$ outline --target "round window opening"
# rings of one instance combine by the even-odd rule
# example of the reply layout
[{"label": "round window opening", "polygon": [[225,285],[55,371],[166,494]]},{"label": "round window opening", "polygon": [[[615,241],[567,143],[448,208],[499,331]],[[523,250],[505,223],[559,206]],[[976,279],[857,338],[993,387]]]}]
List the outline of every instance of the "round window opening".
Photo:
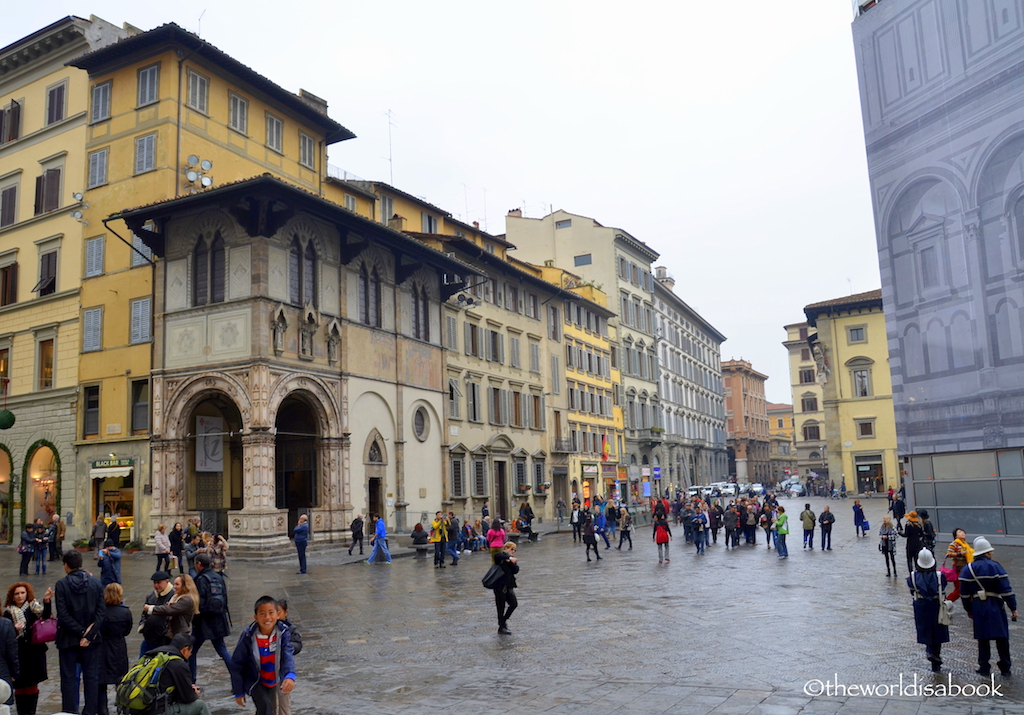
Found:
[{"label": "round window opening", "polygon": [[420,406],[414,413],[413,425],[415,435],[419,441],[425,441],[429,433],[429,421],[426,409]]}]

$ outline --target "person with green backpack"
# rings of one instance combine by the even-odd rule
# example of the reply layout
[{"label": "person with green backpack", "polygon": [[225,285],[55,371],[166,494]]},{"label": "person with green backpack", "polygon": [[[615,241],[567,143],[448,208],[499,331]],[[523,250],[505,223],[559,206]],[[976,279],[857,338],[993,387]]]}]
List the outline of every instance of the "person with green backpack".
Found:
[{"label": "person with green backpack", "polygon": [[191,672],[187,661],[191,655],[194,642],[192,636],[186,633],[177,633],[169,645],[159,646],[148,651],[131,667],[118,686],[116,699],[118,712],[147,713],[165,713],[169,715],[211,715],[208,705],[199,698],[200,690],[192,683]]}]

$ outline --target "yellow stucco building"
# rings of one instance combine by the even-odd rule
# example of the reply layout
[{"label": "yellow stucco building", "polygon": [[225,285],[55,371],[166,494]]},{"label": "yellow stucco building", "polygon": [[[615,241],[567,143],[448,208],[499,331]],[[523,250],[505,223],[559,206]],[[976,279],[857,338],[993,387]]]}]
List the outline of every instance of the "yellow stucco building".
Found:
[{"label": "yellow stucco building", "polygon": [[804,311],[812,332],[808,337],[809,346],[823,370],[822,386],[828,449],[827,454],[830,475],[838,487],[844,481],[848,491],[856,493],[879,492],[900,488],[901,478],[897,446],[887,339],[881,291],[877,290],[807,305]]}]

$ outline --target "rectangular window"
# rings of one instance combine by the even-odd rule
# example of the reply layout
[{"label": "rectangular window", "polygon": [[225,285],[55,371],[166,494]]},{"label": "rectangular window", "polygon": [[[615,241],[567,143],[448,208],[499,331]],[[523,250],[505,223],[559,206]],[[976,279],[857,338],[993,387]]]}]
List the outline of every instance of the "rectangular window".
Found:
[{"label": "rectangular window", "polygon": [[857,421],[858,438],[871,438],[875,436],[874,431],[874,421],[872,420]]},{"label": "rectangular window", "polygon": [[82,352],[90,352],[102,349],[102,308],[91,308],[83,311],[82,346]]},{"label": "rectangular window", "polygon": [[510,344],[509,359],[509,363],[511,367],[518,368],[520,367],[520,345],[521,341],[519,337],[514,336],[510,336],[509,346]]},{"label": "rectangular window", "polygon": [[66,90],[67,86],[65,82],[61,83],[48,89],[47,94],[46,123],[47,126],[63,120],[65,117],[65,104]]},{"label": "rectangular window", "polygon": [[34,214],[37,215],[58,209],[60,206],[61,180],[62,168],[58,167],[45,170],[40,176],[36,177],[36,184]]},{"label": "rectangular window", "polygon": [[138,73],[138,83],[137,102],[138,106],[142,106],[156,102],[158,98],[159,64],[140,69]]},{"label": "rectangular window", "polygon": [[919,271],[922,288],[926,289],[939,286],[938,254],[935,246],[929,246],[919,250],[919,261],[920,267]]},{"label": "rectangular window", "polygon": [[564,219],[566,220],[555,221],[555,229],[563,229],[571,227],[572,223],[571,219]]},{"label": "rectangular window", "polygon": [[869,371],[865,369],[852,370],[854,387],[854,393],[855,397],[868,397],[871,393],[869,375]]},{"label": "rectangular window", "polygon": [[445,343],[445,347],[450,350],[458,350],[457,320],[456,316],[447,315],[446,318]]},{"label": "rectangular window", "polygon": [[461,419],[461,399],[462,393],[458,384],[458,380],[454,379],[449,379],[449,417],[452,419]]},{"label": "rectangular window", "polygon": [[557,395],[560,394],[559,360],[558,356],[551,356],[551,367],[552,389],[553,394]]},{"label": "rectangular window", "polygon": [[553,306],[548,306],[548,338],[554,341],[559,341],[561,337],[561,328],[559,318],[559,311],[557,307]]},{"label": "rectangular window", "polygon": [[381,195],[380,199],[381,215],[381,220],[385,225],[394,217],[394,201],[392,197],[385,195]]},{"label": "rectangular window", "polygon": [[591,252],[586,254],[581,254],[574,257],[574,264],[576,267],[588,265],[592,265],[592,256]]},{"label": "rectangular window", "polygon": [[8,392],[8,388],[10,376],[10,348],[0,348],[0,395],[6,395]]},{"label": "rectangular window", "polygon": [[104,269],[104,255],[105,241],[104,237],[86,240],[86,253],[85,276],[90,277],[101,275]]},{"label": "rectangular window", "polygon": [[311,169],[315,169],[316,149],[316,143],[313,137],[304,133],[300,132],[300,164]]},{"label": "rectangular window", "polygon": [[99,424],[100,386],[89,386],[84,388],[83,432],[84,437],[91,437],[98,436],[99,432]]},{"label": "rectangular window", "polygon": [[529,347],[530,371],[534,373],[540,373],[540,343],[535,341],[531,340],[529,342]]},{"label": "rectangular window", "polygon": [[820,429],[818,425],[805,425],[803,429],[804,441],[820,441]]},{"label": "rectangular window", "polygon": [[15,262],[0,268],[0,306],[4,306],[13,304],[17,302],[17,292],[18,264]]},{"label": "rectangular window", "polygon": [[135,143],[135,174],[138,174],[154,170],[156,167],[156,160],[155,156],[157,135],[155,133],[136,138]]},{"label": "rectangular window", "polygon": [[270,113],[266,113],[266,145],[271,149],[278,152],[283,152],[283,121]]},{"label": "rectangular window", "polygon": [[473,460],[473,494],[478,497],[487,495],[487,478],[486,459],[477,458]]},{"label": "rectangular window", "polygon": [[357,199],[353,196],[345,193],[344,198],[344,207],[348,210],[352,212],[357,212]]},{"label": "rectangular window", "polygon": [[517,391],[509,391],[509,425],[517,427],[523,427],[525,418],[524,403],[524,395]]},{"label": "rectangular window", "polygon": [[229,93],[229,126],[230,128],[243,134],[247,134],[248,128],[248,110],[249,104],[248,100],[234,93]]},{"label": "rectangular window", "polygon": [[804,327],[803,328],[799,328],[799,339],[804,340],[808,339],[808,328]]},{"label": "rectangular window", "polygon": [[12,100],[9,105],[0,110],[0,145],[19,139],[20,133],[21,104]]},{"label": "rectangular window", "polygon": [[816,371],[812,367],[807,369],[802,369],[799,371],[800,383],[803,384],[808,384],[816,382]]},{"label": "rectangular window", "polygon": [[810,352],[810,348],[801,348],[801,361],[806,362],[811,360]]},{"label": "rectangular window", "polygon": [[425,212],[421,212],[421,229],[423,233],[434,234],[438,232],[438,223],[437,218]]},{"label": "rectangular window", "polygon": [[152,249],[137,235],[132,233],[132,243],[133,249],[132,253],[131,266],[136,267],[142,265],[147,265],[152,262]]},{"label": "rectangular window", "polygon": [[539,317],[539,304],[537,295],[532,293],[527,293],[525,296],[525,309],[527,317],[535,319]]},{"label": "rectangular window", "polygon": [[188,72],[188,106],[204,114],[208,113],[209,80],[204,76],[190,69]]},{"label": "rectangular window", "polygon": [[38,389],[42,390],[51,389],[54,385],[54,339],[41,340],[38,344]]},{"label": "rectangular window", "polygon": [[802,399],[802,412],[814,412],[818,411],[818,405],[816,397],[806,397]]},{"label": "rectangular window", "polygon": [[459,457],[453,456],[450,463],[451,479],[451,496],[457,498],[461,498],[466,496],[465,472],[465,461],[460,455]]},{"label": "rectangular window", "polygon": [[40,255],[40,277],[38,282],[33,291],[38,293],[40,297],[56,293],[57,262],[57,251],[50,251]]},{"label": "rectangular window", "polygon": [[480,384],[475,382],[466,382],[467,397],[467,419],[472,422],[482,422],[480,392]]},{"label": "rectangular window", "polygon": [[108,81],[92,87],[92,104],[90,117],[90,121],[94,123],[105,120],[110,118],[111,106],[111,94],[112,82]]},{"label": "rectangular window", "polygon": [[93,188],[107,183],[107,169],[108,149],[103,149],[89,154],[89,164],[87,188]]},{"label": "rectangular window", "polygon": [[489,396],[490,423],[496,425],[503,425],[507,424],[508,420],[507,392],[497,387],[491,387],[488,392]]},{"label": "rectangular window", "polygon": [[510,285],[506,287],[506,308],[512,312],[522,312],[522,307],[519,298],[519,292],[517,288]]},{"label": "rectangular window", "polygon": [[148,431],[149,419],[150,385],[148,380],[138,380],[131,383],[132,398],[131,411],[132,431],[136,434]]},{"label": "rectangular window", "polygon": [[11,185],[0,190],[0,228],[12,225],[16,222],[17,196],[18,185]]},{"label": "rectangular window", "polygon": [[149,342],[151,338],[151,322],[150,297],[140,299],[131,301],[131,344]]},{"label": "rectangular window", "polygon": [[535,491],[541,491],[545,482],[545,465],[544,461],[534,461],[533,463],[534,487]]},{"label": "rectangular window", "polygon": [[848,342],[853,343],[866,341],[866,328],[862,326],[848,328]]}]

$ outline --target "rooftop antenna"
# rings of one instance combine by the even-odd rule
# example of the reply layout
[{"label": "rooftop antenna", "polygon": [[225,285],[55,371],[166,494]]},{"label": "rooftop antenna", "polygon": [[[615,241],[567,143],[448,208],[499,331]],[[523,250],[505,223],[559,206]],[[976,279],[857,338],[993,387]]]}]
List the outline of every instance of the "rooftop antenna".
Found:
[{"label": "rooftop antenna", "polygon": [[198,19],[198,26],[197,35],[201,36],[201,21],[203,16],[205,15],[206,9],[204,9],[202,13],[200,15]]},{"label": "rooftop antenna", "polygon": [[850,292],[850,295],[853,295],[852,288],[852,282],[850,278],[848,277],[847,279]]},{"label": "rooftop antenna", "polygon": [[388,119],[388,130],[389,152],[388,158],[389,164],[390,185],[394,187],[393,170],[392,134],[392,127],[397,126],[393,121],[394,116],[392,110],[388,109],[385,115]]},{"label": "rooftop antenna", "polygon": [[463,181],[462,183],[464,190],[465,217],[465,222],[469,223],[470,219],[469,215],[468,202],[468,190],[466,185]]},{"label": "rooftop antenna", "polygon": [[488,229],[487,211],[486,196],[486,187],[483,190],[483,200],[484,208],[483,206],[484,212],[483,218],[484,228],[485,232],[489,232]]}]

